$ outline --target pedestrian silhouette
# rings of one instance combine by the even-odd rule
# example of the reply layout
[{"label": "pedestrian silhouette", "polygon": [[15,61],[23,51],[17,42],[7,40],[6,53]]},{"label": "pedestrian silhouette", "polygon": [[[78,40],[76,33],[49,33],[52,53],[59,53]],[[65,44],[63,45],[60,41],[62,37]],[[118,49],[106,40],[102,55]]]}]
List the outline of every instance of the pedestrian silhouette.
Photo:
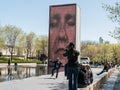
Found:
[{"label": "pedestrian silhouette", "polygon": [[55,60],[57,61],[50,61],[55,64],[54,65],[54,66],[52,70],[52,75],[51,76],[55,75],[54,74],[55,69],[56,71],[56,79],[58,77],[58,73],[60,68],[62,64],[59,58],[59,57]]},{"label": "pedestrian silhouette", "polygon": [[77,90],[78,86],[78,75],[79,71],[78,64],[78,59],[77,61],[79,53],[76,49],[75,51],[75,46],[73,42],[70,42],[67,49],[66,49],[64,54],[62,55],[66,57],[67,57],[68,61],[67,66],[67,75],[69,82],[69,90]]}]

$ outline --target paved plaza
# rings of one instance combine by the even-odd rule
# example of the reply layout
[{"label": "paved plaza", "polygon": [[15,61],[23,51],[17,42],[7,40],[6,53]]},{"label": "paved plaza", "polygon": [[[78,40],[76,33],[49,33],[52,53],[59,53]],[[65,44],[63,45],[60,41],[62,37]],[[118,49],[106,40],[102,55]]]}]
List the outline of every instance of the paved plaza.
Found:
[{"label": "paved plaza", "polygon": [[116,83],[115,81],[114,89],[112,90],[120,90],[120,70],[117,76]]},{"label": "paved plaza", "polygon": [[[56,79],[49,74],[50,75],[43,75],[38,77],[34,77],[25,79],[18,80],[14,80],[2,82],[0,84],[0,90],[68,90],[68,81],[64,75],[64,72],[60,72],[58,78]],[[104,76],[106,72],[101,75],[97,76],[96,74],[102,70],[102,68],[92,68],[93,73],[94,77],[94,82],[99,79],[103,76]],[[115,83],[116,78],[119,72],[117,69],[116,70],[111,76],[111,77],[114,81],[112,82]],[[109,89],[105,89],[107,88],[103,87],[102,90],[111,90]],[[111,85],[112,89],[114,87],[114,83],[112,87]],[[117,90],[119,89],[115,89],[113,90]],[[110,80],[109,78],[108,81]],[[109,82],[108,84],[110,84]],[[119,80],[120,82],[120,79]]]},{"label": "paved plaza", "polygon": [[115,81],[116,83],[118,72],[119,74],[118,70],[115,70],[114,72],[106,82],[104,83],[102,88],[100,89],[103,90],[113,90],[113,89],[115,85]]}]

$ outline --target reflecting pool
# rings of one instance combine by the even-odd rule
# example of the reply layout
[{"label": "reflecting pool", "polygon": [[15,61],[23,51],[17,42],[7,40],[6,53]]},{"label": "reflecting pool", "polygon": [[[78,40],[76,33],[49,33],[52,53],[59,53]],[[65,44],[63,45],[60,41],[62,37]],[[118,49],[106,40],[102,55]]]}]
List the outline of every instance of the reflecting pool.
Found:
[{"label": "reflecting pool", "polygon": [[30,77],[38,76],[47,74],[48,73],[47,68],[47,66],[39,65],[33,66],[29,66],[25,65],[27,66],[23,65],[25,66],[21,65],[23,66],[18,65],[18,66],[11,65],[11,66],[0,67],[0,82],[12,80],[18,79],[22,79]]}]

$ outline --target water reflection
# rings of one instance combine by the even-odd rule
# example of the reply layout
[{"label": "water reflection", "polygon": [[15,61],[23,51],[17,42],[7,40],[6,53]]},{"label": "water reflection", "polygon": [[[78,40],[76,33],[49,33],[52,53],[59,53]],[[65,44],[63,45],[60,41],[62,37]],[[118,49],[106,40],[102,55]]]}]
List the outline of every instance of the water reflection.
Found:
[{"label": "water reflection", "polygon": [[22,79],[30,77],[43,75],[47,74],[48,70],[47,72],[47,66],[43,66],[39,65],[32,67],[34,66],[19,66],[15,65],[13,66],[1,67],[0,70],[0,82],[12,80],[17,79]]}]

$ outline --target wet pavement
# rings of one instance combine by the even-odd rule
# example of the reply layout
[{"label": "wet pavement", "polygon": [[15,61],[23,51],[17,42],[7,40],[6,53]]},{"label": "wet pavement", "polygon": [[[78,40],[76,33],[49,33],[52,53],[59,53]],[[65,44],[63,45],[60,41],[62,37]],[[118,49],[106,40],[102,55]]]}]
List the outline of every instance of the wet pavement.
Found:
[{"label": "wet pavement", "polygon": [[[58,78],[56,80],[55,78],[55,74],[54,77],[51,77],[51,74],[38,76],[37,77],[33,77],[19,80],[14,80],[2,82],[0,84],[0,90],[68,90],[68,81],[66,77],[64,76],[64,72],[59,72]],[[103,76],[106,74],[104,72],[102,75],[98,76],[95,74],[101,71],[103,69],[101,68],[94,68],[92,69],[94,77],[94,81],[92,82],[94,82],[99,79]]]},{"label": "wet pavement", "polygon": [[120,90],[120,67],[116,68],[116,69],[112,75],[110,77],[103,85],[103,88],[102,86],[100,90]]},{"label": "wet pavement", "polygon": [[[33,77],[25,79],[18,80],[14,80],[2,82],[0,84],[0,90],[68,90],[68,81],[66,77],[64,76],[64,72],[59,72],[59,75],[57,79],[54,78],[56,77],[51,77],[51,74],[38,76],[37,77]],[[118,70],[116,69],[109,79],[106,82],[103,86],[102,90],[120,90],[120,75]],[[95,82],[105,75],[107,72],[104,73],[98,76],[96,74],[102,70],[102,68],[92,68],[94,79],[93,83],[94,82]]]},{"label": "wet pavement", "polygon": [[117,78],[115,82],[115,84],[113,90],[120,90],[120,71],[117,76]]}]

